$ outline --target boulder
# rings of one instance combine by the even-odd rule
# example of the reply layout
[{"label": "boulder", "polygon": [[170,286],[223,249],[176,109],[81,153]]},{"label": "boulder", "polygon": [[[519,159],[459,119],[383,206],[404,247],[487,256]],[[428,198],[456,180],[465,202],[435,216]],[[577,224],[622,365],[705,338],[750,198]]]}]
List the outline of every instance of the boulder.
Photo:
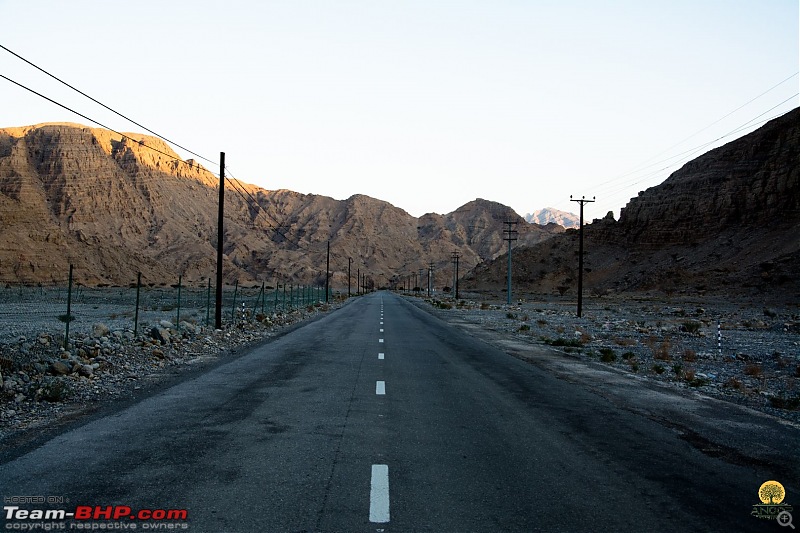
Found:
[{"label": "boulder", "polygon": [[67,361],[61,360],[57,360],[52,362],[50,366],[50,372],[55,375],[69,375],[72,370],[72,365]]},{"label": "boulder", "polygon": [[164,328],[155,326],[150,330],[150,336],[155,340],[157,340],[163,344],[170,343],[170,334],[168,330]]}]

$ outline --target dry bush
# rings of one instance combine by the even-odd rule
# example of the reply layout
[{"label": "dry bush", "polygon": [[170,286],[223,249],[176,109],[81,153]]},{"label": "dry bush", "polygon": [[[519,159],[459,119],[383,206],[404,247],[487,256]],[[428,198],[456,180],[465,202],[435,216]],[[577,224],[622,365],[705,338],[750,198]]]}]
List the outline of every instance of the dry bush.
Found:
[{"label": "dry bush", "polygon": [[730,377],[724,384],[725,387],[732,388],[736,390],[742,390],[743,388],[743,383],[735,377]]},{"label": "dry bush", "polygon": [[624,338],[618,337],[613,340],[614,343],[620,346],[633,346],[637,344],[637,340],[630,338]]},{"label": "dry bush", "polygon": [[695,380],[695,370],[690,368],[688,369],[683,370],[682,374],[685,379],[687,382],[691,382]]},{"label": "dry bush", "polygon": [[670,338],[666,337],[660,341],[659,343],[655,337],[648,337],[647,344],[653,354],[654,360],[671,361],[671,355],[670,353],[672,346]]},{"label": "dry bush", "polygon": [[695,362],[697,359],[697,355],[695,351],[691,349],[685,349],[683,353],[683,361],[688,362]]},{"label": "dry bush", "polygon": [[759,377],[763,375],[763,370],[760,365],[754,364],[749,364],[745,366],[744,371],[745,375],[753,377]]}]

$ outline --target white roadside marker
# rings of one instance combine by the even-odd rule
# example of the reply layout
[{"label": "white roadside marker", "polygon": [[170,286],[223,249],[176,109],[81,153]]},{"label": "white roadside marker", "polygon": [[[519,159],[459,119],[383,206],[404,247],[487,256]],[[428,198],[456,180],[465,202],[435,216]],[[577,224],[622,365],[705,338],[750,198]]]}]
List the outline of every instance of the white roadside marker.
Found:
[{"label": "white roadside marker", "polygon": [[385,395],[385,381],[377,381],[376,384],[376,395]]},{"label": "white roadside marker", "polygon": [[388,465],[376,464],[372,465],[370,495],[370,522],[377,523],[388,523],[390,519],[389,483],[388,474]]}]

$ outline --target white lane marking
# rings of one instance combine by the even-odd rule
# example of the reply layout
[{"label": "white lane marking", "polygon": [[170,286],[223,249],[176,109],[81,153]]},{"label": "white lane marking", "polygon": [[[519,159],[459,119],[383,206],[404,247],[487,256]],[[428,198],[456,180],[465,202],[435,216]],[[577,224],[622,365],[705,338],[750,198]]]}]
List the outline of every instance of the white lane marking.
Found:
[{"label": "white lane marking", "polygon": [[384,339],[380,338],[382,339],[379,339],[379,343],[384,343]]},{"label": "white lane marking", "polygon": [[383,360],[384,358],[384,353],[380,352],[382,353],[378,353],[378,358],[379,360]]},{"label": "white lane marking", "polygon": [[380,328],[379,332],[383,333],[384,331],[384,329],[382,328]]},{"label": "white lane marking", "polygon": [[370,522],[377,523],[388,523],[390,520],[389,478],[388,477],[388,465],[376,464],[372,465],[370,495]]},{"label": "white lane marking", "polygon": [[376,384],[376,395],[385,395],[385,381],[377,381]]}]

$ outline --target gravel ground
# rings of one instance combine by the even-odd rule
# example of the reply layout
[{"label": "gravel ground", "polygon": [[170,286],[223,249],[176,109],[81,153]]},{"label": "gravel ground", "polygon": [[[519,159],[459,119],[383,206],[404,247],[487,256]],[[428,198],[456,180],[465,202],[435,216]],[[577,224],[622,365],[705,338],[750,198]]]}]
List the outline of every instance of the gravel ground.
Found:
[{"label": "gravel ground", "polygon": [[[472,323],[502,338],[554,347],[572,356],[598,362],[679,388],[692,389],[739,404],[743,404],[794,423],[800,423],[800,306],[774,308],[722,301],[660,301],[653,299],[604,299],[585,302],[582,319],[576,317],[575,304],[556,300],[520,300],[510,305],[480,294],[464,294],[462,301],[444,297],[425,299],[438,315]],[[91,409],[111,399],[131,397],[140,390],[205,363],[232,356],[236,349],[278,334],[282,330],[341,304],[310,305],[292,310],[275,310],[261,314],[256,306],[236,313],[237,321],[218,331],[205,326],[205,309],[185,310],[178,325],[176,310],[167,305],[152,305],[141,313],[138,332],[134,335],[129,309],[107,300],[79,302],[73,313],[82,318],[71,331],[68,349],[63,349],[64,324],[54,320],[54,314],[23,300],[0,303],[0,443],[30,430],[41,429]],[[718,326],[722,336],[722,348],[718,347]]]},{"label": "gravel ground", "polygon": [[260,308],[236,308],[234,322],[227,316],[222,330],[205,327],[205,309],[185,310],[178,325],[176,309],[169,306],[151,308],[140,313],[137,334],[133,330],[133,319],[116,303],[107,301],[78,304],[72,311],[78,317],[70,331],[68,346],[64,348],[65,324],[53,319],[54,315],[43,305],[25,301],[0,303],[0,325],[3,329],[0,338],[0,442],[13,447],[14,437],[44,429],[56,423],[90,411],[111,399],[129,398],[152,385],[193,369],[202,363],[211,363],[232,355],[239,348],[276,335],[290,326],[328,311],[342,303],[323,304],[319,302],[289,309],[260,313]]},{"label": "gravel ground", "polygon": [[[451,316],[519,341],[549,345],[573,356],[601,363],[679,388],[692,388],[706,394],[751,407],[792,422],[800,423],[800,305],[773,307],[717,299],[700,301],[686,300],[666,302],[644,297],[621,299],[585,299],[581,318],[576,317],[576,302],[524,298],[510,305],[487,296],[472,293],[457,302],[451,298],[427,299],[443,318]],[[721,332],[721,349],[717,337]]]}]

